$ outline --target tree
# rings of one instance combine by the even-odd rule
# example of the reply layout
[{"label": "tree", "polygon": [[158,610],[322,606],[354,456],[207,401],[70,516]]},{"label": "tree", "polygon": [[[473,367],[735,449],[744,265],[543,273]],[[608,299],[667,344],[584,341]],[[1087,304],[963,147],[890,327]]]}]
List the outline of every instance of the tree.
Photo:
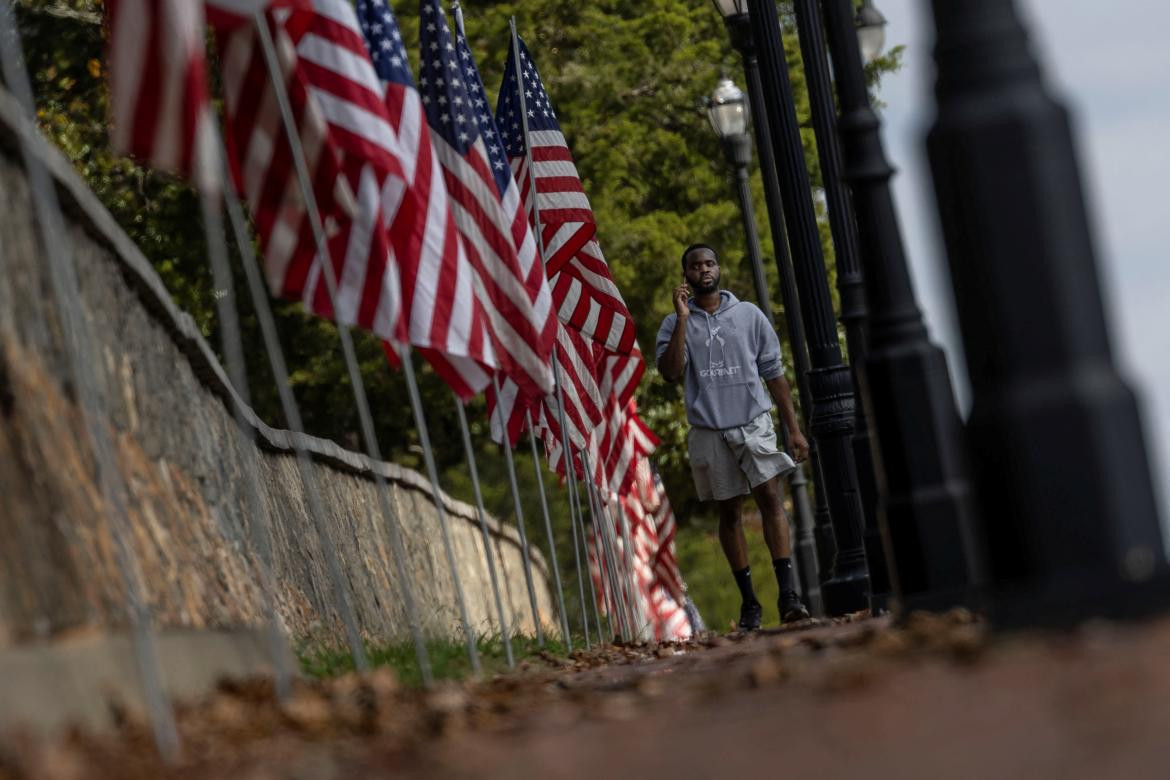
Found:
[{"label": "tree", "polygon": [[[718,143],[707,126],[701,103],[722,73],[739,74],[741,65],[713,8],[702,0],[606,0],[570,4],[560,0],[484,1],[467,10],[467,32],[490,92],[499,84],[508,44],[508,18],[514,14],[550,93],[599,224],[598,238],[637,323],[639,342],[652,363],[656,329],[671,307],[669,292],[680,276],[679,256],[684,245],[700,239],[721,249],[725,283],[744,298],[753,297],[738,212]],[[39,120],[154,266],[180,306],[192,315],[210,342],[218,348],[215,302],[195,196],[183,182],[109,153],[104,42],[99,0],[27,0],[18,6],[20,30],[35,83]],[[333,325],[305,315],[297,305],[277,301],[275,315],[308,432],[359,448],[358,424]],[[383,451],[389,459],[419,467],[418,435],[409,417],[403,378],[389,370],[375,338],[354,333]],[[665,443],[656,458],[682,522],[696,509],[685,456],[685,421],[679,389],[663,382],[651,365],[638,395],[642,414]],[[423,398],[445,483],[455,494],[468,498],[462,446],[450,393],[427,367],[420,365]],[[252,307],[242,295],[241,313],[253,402],[258,414],[273,425],[284,425]],[[808,165],[816,188],[820,177],[790,4],[781,1],[781,17]],[[468,408],[484,469],[494,471],[500,457],[487,438],[484,405],[479,399]],[[418,6],[403,4],[396,9],[411,56],[417,56]],[[510,515],[510,499],[504,489],[488,489],[490,509],[504,516]],[[767,225],[761,179],[755,170],[751,180],[759,224]],[[530,460],[521,455],[529,513],[536,513]],[[871,79],[899,66],[898,49],[871,67]],[[822,225],[822,237],[833,274],[827,223]],[[773,256],[771,235],[762,230],[765,256]],[[774,272],[772,302],[780,309]],[[564,527],[564,508],[557,508],[557,522]]]}]

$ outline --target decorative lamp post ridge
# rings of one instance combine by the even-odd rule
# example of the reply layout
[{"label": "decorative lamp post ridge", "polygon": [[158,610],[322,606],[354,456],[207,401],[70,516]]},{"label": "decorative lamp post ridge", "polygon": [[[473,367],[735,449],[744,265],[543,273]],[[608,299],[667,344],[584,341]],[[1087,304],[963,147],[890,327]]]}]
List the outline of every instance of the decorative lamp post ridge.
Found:
[{"label": "decorative lamp post ridge", "polygon": [[747,26],[755,40],[762,86],[763,116],[767,117],[770,138],[761,138],[761,145],[773,145],[776,171],[783,170],[780,189],[784,220],[787,224],[809,355],[808,387],[812,398],[809,428],[818,451],[822,484],[827,498],[837,549],[832,564],[832,577],[822,584],[822,594],[830,614],[843,614],[869,606],[870,584],[863,545],[864,514],[852,444],[855,423],[853,382],[841,352],[823,252],[782,40],[778,14],[773,0],[747,0],[752,22]]},{"label": "decorative lamp post ridge", "polygon": [[855,389],[858,393],[854,419],[853,450],[865,519],[864,535],[871,588],[871,608],[875,613],[886,610],[890,588],[888,572],[878,526],[878,489],[865,400],[866,321],[867,310],[855,216],[850,194],[841,176],[842,163],[828,59],[819,3],[815,0],[794,0],[793,7],[802,57],[817,151],[836,262],[841,321],[844,326]]}]

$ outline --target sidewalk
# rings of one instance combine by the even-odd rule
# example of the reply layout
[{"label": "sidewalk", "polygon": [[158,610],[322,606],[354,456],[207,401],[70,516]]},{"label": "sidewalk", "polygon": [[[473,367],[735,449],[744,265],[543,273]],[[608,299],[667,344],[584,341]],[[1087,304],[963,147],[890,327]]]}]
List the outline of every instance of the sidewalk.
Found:
[{"label": "sidewalk", "polygon": [[8,741],[0,756],[0,777],[352,778],[357,777],[701,777],[747,775],[830,778],[1037,778],[1166,777],[1170,712],[1170,618],[1133,625],[1093,624],[1073,633],[987,639],[984,627],[963,613],[915,617],[902,629],[876,619],[761,634],[739,641],[717,636],[684,652],[670,646],[608,650],[604,657],[583,655],[477,685],[452,685],[427,693],[400,690],[385,672],[363,684],[353,678],[302,686],[291,705],[277,709],[263,684],[233,686],[181,714],[185,762],[174,770],[157,766],[142,727],[130,726],[106,739],[76,737],[52,744]]}]

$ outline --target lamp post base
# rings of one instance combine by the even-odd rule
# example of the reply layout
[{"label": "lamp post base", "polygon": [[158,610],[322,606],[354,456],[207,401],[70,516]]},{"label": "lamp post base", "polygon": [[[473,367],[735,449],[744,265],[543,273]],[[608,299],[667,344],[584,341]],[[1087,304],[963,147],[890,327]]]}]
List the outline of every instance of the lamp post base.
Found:
[{"label": "lamp post base", "polygon": [[831,617],[837,617],[870,608],[870,585],[868,576],[862,573],[838,578],[836,576],[821,585],[821,593],[827,615]]},{"label": "lamp post base", "polygon": [[1170,574],[1163,572],[1144,582],[1133,582],[1118,578],[1106,584],[1095,578],[1079,578],[1075,581],[1049,582],[1038,588],[1002,588],[991,594],[989,612],[990,621],[997,629],[1068,628],[1092,619],[1131,620],[1165,612],[1170,599]]}]

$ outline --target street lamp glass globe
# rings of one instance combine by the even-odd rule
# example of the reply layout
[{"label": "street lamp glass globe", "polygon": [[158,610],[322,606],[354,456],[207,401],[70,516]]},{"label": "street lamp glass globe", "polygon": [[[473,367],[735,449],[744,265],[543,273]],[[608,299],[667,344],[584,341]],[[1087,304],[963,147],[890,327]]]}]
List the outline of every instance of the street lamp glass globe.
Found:
[{"label": "street lamp glass globe", "polygon": [[865,0],[855,16],[855,22],[861,54],[865,65],[873,62],[881,53],[884,47],[887,21],[870,0]]},{"label": "street lamp glass globe", "polygon": [[747,107],[745,95],[730,79],[723,78],[719,83],[707,102],[708,117],[714,131],[719,138],[724,139],[747,134]]},{"label": "street lamp glass globe", "polygon": [[747,0],[713,0],[715,6],[723,18],[727,19],[738,16],[746,16],[748,13],[748,4]]}]

